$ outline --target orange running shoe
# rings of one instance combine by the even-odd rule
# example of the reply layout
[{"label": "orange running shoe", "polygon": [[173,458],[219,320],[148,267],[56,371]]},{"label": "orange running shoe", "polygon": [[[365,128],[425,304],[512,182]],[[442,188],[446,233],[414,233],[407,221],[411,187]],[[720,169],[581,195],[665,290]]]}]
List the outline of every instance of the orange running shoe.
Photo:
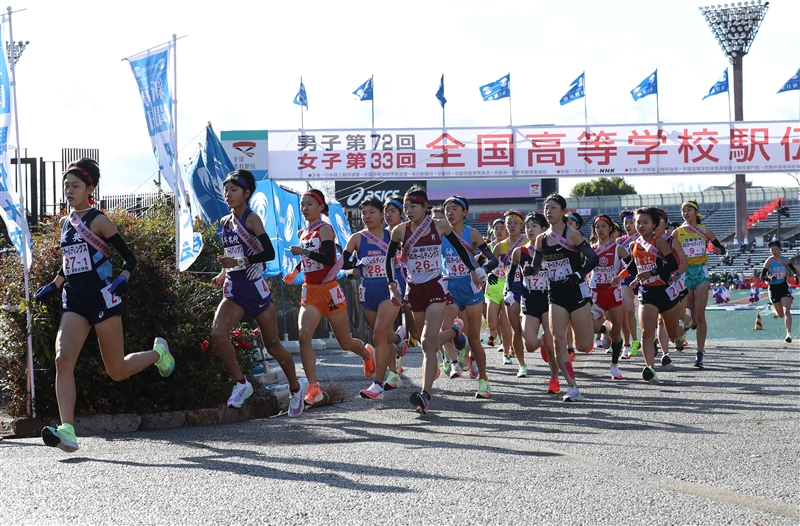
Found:
[{"label": "orange running shoe", "polygon": [[373,346],[369,344],[365,345],[365,347],[370,356],[364,361],[364,373],[365,377],[369,378],[374,376],[376,372],[377,367],[375,357],[375,350]]},{"label": "orange running shoe", "polygon": [[568,349],[568,353],[571,361],[574,361],[575,359],[575,350],[573,349]]},{"label": "orange running shoe", "polygon": [[551,378],[549,382],[548,390],[548,394],[559,394],[560,392],[560,386],[559,381],[560,380]]},{"label": "orange running shoe", "polygon": [[549,360],[548,352],[544,346],[541,346],[540,349],[541,354],[543,361],[547,363]]},{"label": "orange running shoe", "polygon": [[320,383],[316,381],[316,383],[309,385],[304,401],[309,404],[319,403],[319,402],[323,401],[323,393],[320,387]]}]

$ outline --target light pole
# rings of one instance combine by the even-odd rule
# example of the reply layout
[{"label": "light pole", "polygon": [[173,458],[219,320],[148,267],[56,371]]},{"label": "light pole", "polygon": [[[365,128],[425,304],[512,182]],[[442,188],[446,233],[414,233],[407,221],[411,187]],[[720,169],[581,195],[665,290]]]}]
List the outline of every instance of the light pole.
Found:
[{"label": "light pole", "polygon": [[[29,45],[29,41],[20,41],[13,44],[13,63],[16,64],[19,60],[26,47]],[[8,60],[11,61],[12,59],[12,43],[6,42],[6,52]]]},{"label": "light pole", "polygon": [[[743,121],[743,89],[742,66],[743,58],[748,52],[769,7],[769,1],[762,4],[761,0],[754,0],[699,8],[726,56],[733,66],[734,121]],[[747,199],[745,174],[735,174],[735,237],[742,240],[747,234]]]}]

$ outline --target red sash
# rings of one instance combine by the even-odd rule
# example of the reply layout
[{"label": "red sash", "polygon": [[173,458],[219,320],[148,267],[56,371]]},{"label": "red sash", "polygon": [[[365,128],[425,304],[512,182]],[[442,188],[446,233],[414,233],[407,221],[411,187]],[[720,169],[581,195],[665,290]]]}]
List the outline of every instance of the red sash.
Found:
[{"label": "red sash", "polygon": [[81,236],[86,241],[106,258],[108,258],[110,253],[110,246],[98,236],[88,228],[76,212],[73,211],[70,215],[70,223]]}]

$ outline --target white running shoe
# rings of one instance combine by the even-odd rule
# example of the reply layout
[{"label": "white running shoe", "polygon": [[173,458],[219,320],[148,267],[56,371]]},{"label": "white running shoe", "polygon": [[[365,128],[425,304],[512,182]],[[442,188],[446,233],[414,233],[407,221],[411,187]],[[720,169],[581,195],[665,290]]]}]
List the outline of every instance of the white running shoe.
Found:
[{"label": "white running shoe", "polygon": [[384,399],[384,388],[379,385],[374,381],[369,388],[360,391],[360,395],[362,398],[373,399]]},{"label": "white running shoe", "polygon": [[305,404],[304,400],[309,386],[307,378],[300,378],[298,379],[300,386],[299,392],[293,393],[290,392],[290,396],[288,412],[288,416],[291,418],[298,417],[303,413]]},{"label": "white running shoe", "polygon": [[462,375],[462,371],[460,366],[457,362],[451,364],[450,379],[453,379],[458,378]]},{"label": "white running shoe", "polygon": [[566,395],[563,396],[563,402],[577,402],[583,400],[579,390],[577,386],[571,386],[568,391]]},{"label": "white running shoe", "polygon": [[245,400],[253,394],[253,388],[251,383],[245,378],[245,382],[244,384],[236,382],[233,388],[232,393],[227,402],[227,406],[230,407],[241,408]]},{"label": "white running shoe", "polygon": [[611,365],[610,369],[611,371],[611,378],[614,379],[622,379],[623,377],[621,372],[618,366],[616,365]]},{"label": "white running shoe", "polygon": [[607,349],[611,348],[611,339],[609,334],[608,333],[604,333],[601,339],[601,344],[602,348]]},{"label": "white running shoe", "polygon": [[594,342],[594,348],[596,349],[600,349],[602,346],[602,339],[601,337],[597,337]]},{"label": "white running shoe", "polygon": [[403,352],[403,348],[404,342],[406,335],[406,327],[401,324],[395,332],[399,338],[399,343],[394,344],[397,356],[404,356],[406,352]]},{"label": "white running shoe", "polygon": [[469,377],[472,379],[478,379],[479,377],[479,367],[478,369],[477,362],[473,359],[471,359],[471,361],[469,371]]}]

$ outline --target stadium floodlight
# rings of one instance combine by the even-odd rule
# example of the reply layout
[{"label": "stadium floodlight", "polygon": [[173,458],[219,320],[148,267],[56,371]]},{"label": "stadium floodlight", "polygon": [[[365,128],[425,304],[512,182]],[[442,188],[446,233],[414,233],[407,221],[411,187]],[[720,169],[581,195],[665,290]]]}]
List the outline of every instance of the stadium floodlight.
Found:
[{"label": "stadium floodlight", "polygon": [[733,65],[737,58],[747,54],[759,29],[769,7],[769,1],[762,4],[760,0],[756,0],[713,6],[705,6],[699,8],[723,51]]}]

